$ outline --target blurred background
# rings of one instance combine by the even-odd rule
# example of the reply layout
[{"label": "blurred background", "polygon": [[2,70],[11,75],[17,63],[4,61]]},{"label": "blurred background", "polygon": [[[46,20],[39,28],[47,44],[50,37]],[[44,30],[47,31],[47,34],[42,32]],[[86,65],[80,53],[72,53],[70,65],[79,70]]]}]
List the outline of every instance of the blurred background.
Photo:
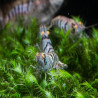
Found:
[{"label": "blurred background", "polygon": [[64,4],[66,4],[65,0],[60,10],[58,11],[57,15],[61,14],[62,15],[69,16],[67,17],[76,16],[80,16],[80,18],[82,18],[85,23],[86,21],[86,25],[90,25],[93,24],[98,23],[98,2],[97,4],[98,0],[68,0],[67,3],[67,5]]},{"label": "blurred background", "polygon": [[[59,10],[56,14],[55,16],[58,15],[62,15],[70,17],[73,16],[80,16],[80,18],[82,18],[85,23],[86,21],[86,25],[90,25],[93,24],[98,23],[98,3],[97,2],[98,0],[68,0],[64,0],[64,2],[60,9]],[[16,0],[0,0],[0,8],[3,8],[6,3],[9,3]],[[67,1],[67,3],[65,2]]]}]

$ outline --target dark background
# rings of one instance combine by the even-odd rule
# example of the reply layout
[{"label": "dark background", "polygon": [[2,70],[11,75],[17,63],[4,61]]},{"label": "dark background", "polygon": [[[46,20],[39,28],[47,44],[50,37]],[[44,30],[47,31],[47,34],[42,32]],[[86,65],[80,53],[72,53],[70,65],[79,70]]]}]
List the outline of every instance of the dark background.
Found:
[{"label": "dark background", "polygon": [[67,2],[67,6],[65,1],[67,0],[65,0],[64,3],[61,8],[58,12],[57,15],[60,15],[58,14],[70,17],[73,16],[81,16],[79,17],[83,19],[83,21],[87,24],[85,25],[90,25],[98,23],[98,0],[68,0]]},{"label": "dark background", "polygon": [[[63,15],[68,17],[75,16],[81,16],[79,17],[83,19],[83,21],[87,24],[85,25],[90,25],[98,23],[98,0],[67,0],[67,4],[66,5],[66,0],[64,0],[64,2],[62,6],[59,11],[58,11],[56,15]],[[0,7],[2,7],[5,3],[9,3],[15,0],[0,0]]]}]

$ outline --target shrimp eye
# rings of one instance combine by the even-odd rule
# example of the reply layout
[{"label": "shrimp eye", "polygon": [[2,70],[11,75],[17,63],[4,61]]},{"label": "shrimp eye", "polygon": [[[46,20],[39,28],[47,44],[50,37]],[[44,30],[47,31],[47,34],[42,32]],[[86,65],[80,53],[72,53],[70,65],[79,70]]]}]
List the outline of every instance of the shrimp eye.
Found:
[{"label": "shrimp eye", "polygon": [[79,27],[76,25],[73,27],[76,29]]},{"label": "shrimp eye", "polygon": [[48,30],[47,32],[48,36],[50,33]]},{"label": "shrimp eye", "polygon": [[41,35],[44,35],[44,31],[40,32],[43,34]]},{"label": "shrimp eye", "polygon": [[81,21],[80,20],[79,25],[82,25]]},{"label": "shrimp eye", "polygon": [[45,57],[43,53],[41,56],[43,59]]}]

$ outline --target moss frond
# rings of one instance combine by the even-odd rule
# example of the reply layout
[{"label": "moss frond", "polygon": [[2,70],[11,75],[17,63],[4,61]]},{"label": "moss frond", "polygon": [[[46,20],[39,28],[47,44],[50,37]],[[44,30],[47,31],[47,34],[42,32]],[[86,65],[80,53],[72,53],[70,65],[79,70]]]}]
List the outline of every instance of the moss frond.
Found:
[{"label": "moss frond", "polygon": [[69,30],[65,35],[63,30],[59,30],[55,28],[50,35],[54,49],[57,54],[62,62],[68,64],[68,68],[65,72],[65,70],[55,70],[53,69],[46,74],[46,79],[45,81],[45,76],[44,74],[40,74],[37,70],[37,65],[35,59],[36,52],[39,52],[39,50],[36,46],[36,43],[39,43],[39,38],[37,37],[39,29],[39,26],[36,19],[32,20],[32,24],[27,27],[20,25],[22,24],[17,24],[15,29],[14,30],[10,30],[11,26],[9,25],[1,32],[0,37],[0,97],[4,98],[5,97],[9,97],[22,98],[20,97],[26,98],[30,98],[34,97],[36,98],[40,97],[45,98],[62,98],[60,97],[69,98],[74,98],[72,97],[79,98],[97,98],[98,96],[98,44],[98,30],[96,29],[92,29],[92,33],[93,37],[92,38],[88,38],[83,35],[78,39],[74,39],[74,40],[69,38],[70,30]]}]

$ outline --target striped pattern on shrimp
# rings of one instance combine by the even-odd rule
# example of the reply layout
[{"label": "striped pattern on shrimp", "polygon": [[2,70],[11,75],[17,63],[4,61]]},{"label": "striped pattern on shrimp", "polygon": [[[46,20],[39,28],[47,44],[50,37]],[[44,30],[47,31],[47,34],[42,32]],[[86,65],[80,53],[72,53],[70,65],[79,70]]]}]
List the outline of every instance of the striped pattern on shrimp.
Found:
[{"label": "striped pattern on shrimp", "polygon": [[71,32],[75,34],[79,33],[85,29],[85,26],[80,22],[78,23],[72,19],[68,18],[64,16],[59,16],[55,17],[54,19],[52,19],[50,27],[55,26],[56,26],[63,29],[65,32],[69,30],[70,28],[71,30]]},{"label": "striped pattern on shrimp", "polygon": [[36,56],[36,60],[39,66],[39,69],[45,71],[45,72],[53,68],[56,69],[62,69],[67,68],[67,65],[61,62],[58,57],[56,53],[55,53],[51,43],[51,39],[50,41],[48,34],[49,36],[49,31],[47,31],[47,29],[45,25],[42,25],[40,28],[41,41],[43,52],[41,53],[37,53]]},{"label": "striped pattern on shrimp", "polygon": [[2,10],[0,10],[1,13],[2,11],[2,14],[4,15],[0,16],[1,17],[3,18],[1,22],[0,20],[0,24],[3,24],[3,28],[11,19],[14,19],[19,16],[22,15],[25,17],[26,15],[26,17],[28,16],[32,17],[36,17],[39,23],[47,23],[51,20],[53,16],[60,7],[64,0],[14,0],[12,3],[8,4],[6,4]]},{"label": "striped pattern on shrimp", "polygon": [[5,14],[4,19],[4,24],[7,24],[8,21],[21,15],[26,15],[32,11],[33,11],[34,7],[33,9],[34,5],[33,7],[33,2],[25,0],[21,1],[18,0],[18,1],[12,3],[12,7],[9,12]]},{"label": "striped pattern on shrimp", "polygon": [[43,26],[40,26],[40,30],[41,42],[43,52],[47,53],[54,52],[54,50],[52,46],[51,39],[50,41],[48,34],[49,36],[49,31],[47,31],[47,29],[45,25],[41,25]]}]

